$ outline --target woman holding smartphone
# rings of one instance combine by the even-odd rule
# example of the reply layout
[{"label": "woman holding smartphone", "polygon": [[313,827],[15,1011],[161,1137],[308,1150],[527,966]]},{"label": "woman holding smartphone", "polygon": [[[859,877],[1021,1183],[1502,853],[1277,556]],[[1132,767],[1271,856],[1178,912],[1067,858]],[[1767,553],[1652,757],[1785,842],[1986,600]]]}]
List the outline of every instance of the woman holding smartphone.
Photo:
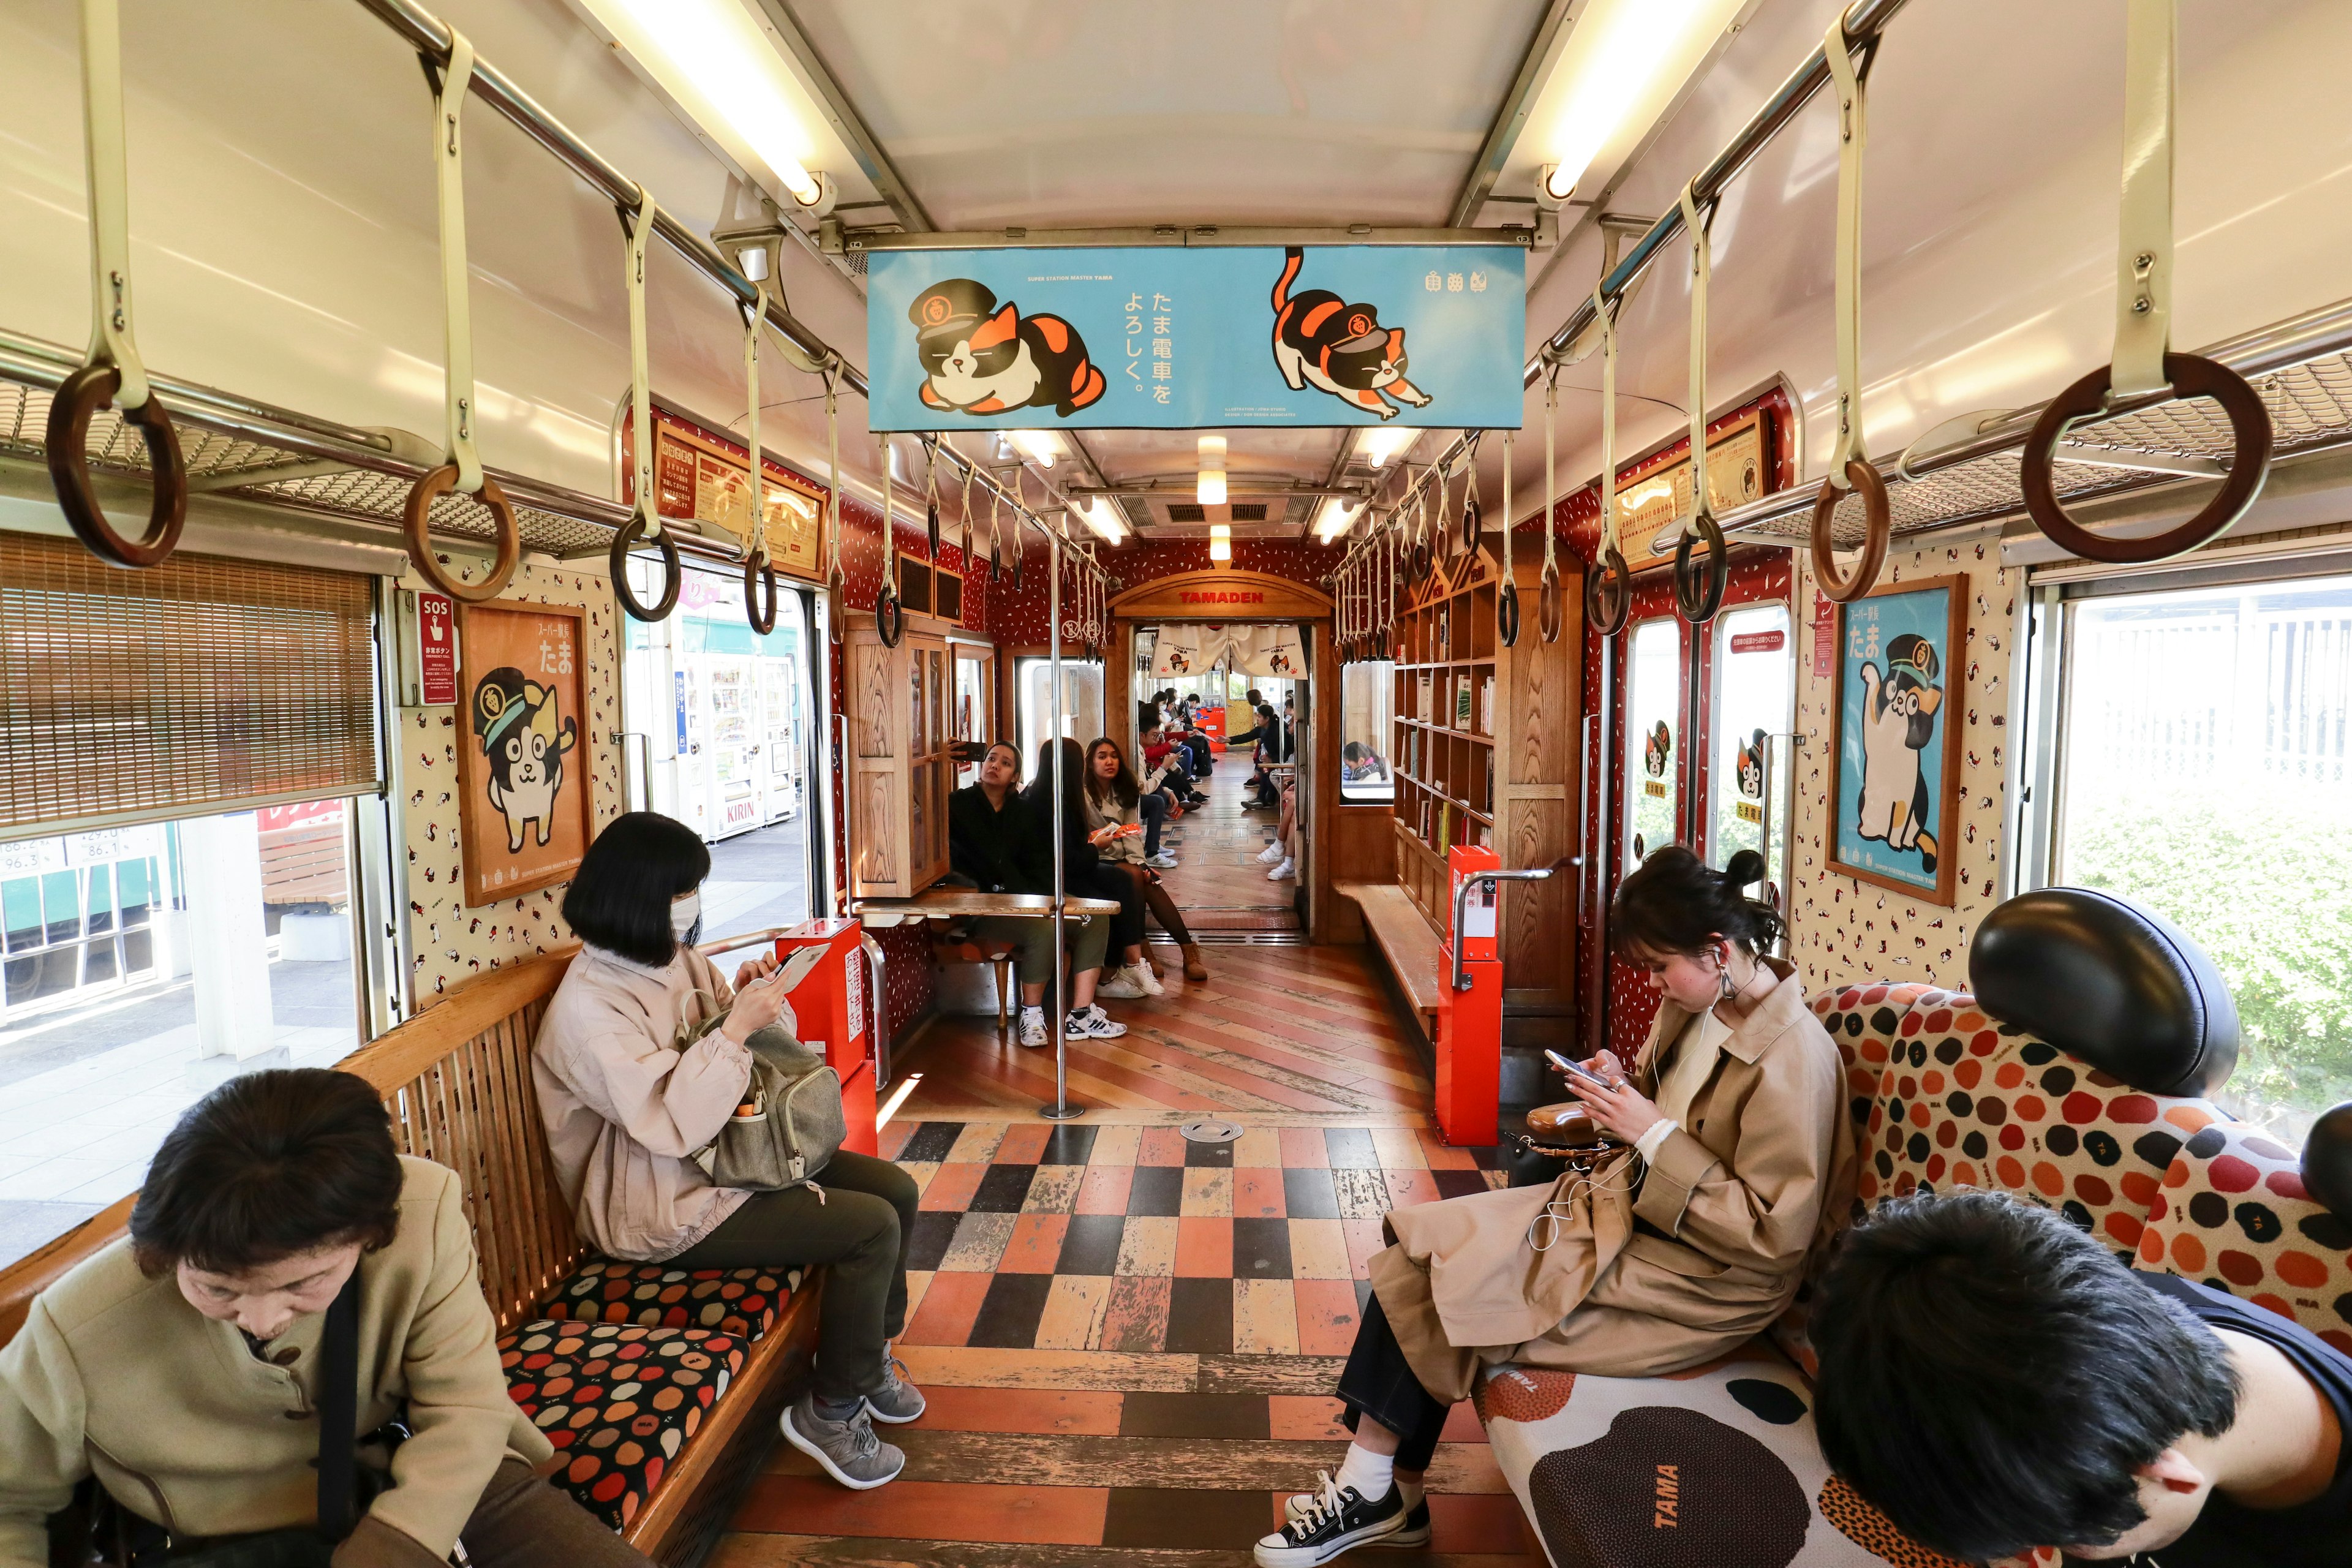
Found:
[{"label": "woman holding smartphone", "polygon": [[[583,944],[551,1001],[533,1047],[532,1076],[557,1176],[583,1238],[608,1257],[693,1268],[826,1267],[812,1389],[782,1415],[783,1436],[844,1485],[865,1490],[896,1478],[905,1456],[876,1437],[870,1421],[911,1422],[926,1406],[889,1350],[907,1316],[906,1256],[919,1194],[913,1178],[892,1163],[840,1149],[808,1186],[761,1193],[714,1185],[694,1156],[711,1143],[744,1099],[752,1076],[748,1037],[782,1016],[787,1002],[768,953],[740,966],[732,989],[683,938],[696,927],[709,852],[691,828],[654,812],[620,816],[590,846],[563,899],[562,916]],[[723,1010],[717,1027],[698,1028]]]},{"label": "woman holding smartphone", "polygon": [[[1090,743],[1085,790],[1086,816],[1090,834],[1107,826],[1119,829],[1098,851],[1106,867],[1134,880],[1148,910],[1181,950],[1187,977],[1200,982],[1208,976],[1200,951],[1156,869],[1175,864],[1171,858],[1163,862],[1150,853],[1155,845],[1149,832],[1139,832],[1138,815],[1149,816],[1153,803],[1164,798],[1144,791],[1118,744],[1105,736]],[[1160,994],[1163,990],[1147,958],[1139,931],[1138,941],[1119,955],[1126,968],[1105,982],[1107,986],[1126,983],[1140,994]],[[1112,990],[1107,994],[1129,994],[1126,990]]]},{"label": "woman holding smartphone", "polygon": [[1838,1049],[1809,1008],[1792,965],[1768,954],[1783,928],[1778,912],[1743,893],[1763,872],[1760,856],[1742,850],[1718,873],[1680,845],[1654,850],[1622,884],[1609,912],[1612,950],[1651,975],[1661,1003],[1646,1042],[1629,1065],[1603,1049],[1569,1086],[1622,1149],[1587,1175],[1569,1173],[1549,1186],[1506,1189],[1393,1211],[1386,1221],[1396,1242],[1370,1260],[1373,1292],[1337,1390],[1355,1436],[1339,1470],[1318,1493],[1292,1498],[1286,1527],[1256,1545],[1262,1568],[1303,1568],[1363,1544],[1411,1545],[1428,1539],[1420,1484],[1452,1404],[1469,1395],[1483,1364],[1515,1363],[1623,1377],[1653,1376],[1697,1365],[1733,1348],[1767,1326],[1793,1299],[1815,1240],[1851,1194],[1854,1147]]},{"label": "woman holding smartphone", "polygon": [[[1086,792],[1087,753],[1076,738],[1063,737],[1058,742],[1063,762],[1062,810],[1064,881],[1066,894],[1118,901],[1121,910],[1110,920],[1108,952],[1115,961],[1132,950],[1139,952],[1144,931],[1145,902],[1137,880],[1106,861],[1106,853],[1125,833],[1125,823],[1106,823],[1089,827]],[[1055,741],[1048,740],[1040,745],[1035,773],[1026,795],[1048,857],[1052,853]],[[1125,1033],[1125,1026],[1105,1015],[1097,1003],[1071,1012],[1065,1033],[1076,1037],[1113,1037]],[[1130,999],[1151,994],[1125,969],[1107,973],[1093,994],[1102,998]]]}]

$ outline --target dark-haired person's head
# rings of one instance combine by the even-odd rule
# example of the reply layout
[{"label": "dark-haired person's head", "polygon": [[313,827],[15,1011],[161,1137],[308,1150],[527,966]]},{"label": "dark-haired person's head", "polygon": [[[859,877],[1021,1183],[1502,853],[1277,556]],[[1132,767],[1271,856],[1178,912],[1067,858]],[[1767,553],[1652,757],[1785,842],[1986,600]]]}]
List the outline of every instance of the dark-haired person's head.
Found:
[{"label": "dark-haired person's head", "polygon": [[1820,1359],[1815,1413],[1824,1456],[1858,1492],[1925,1546],[1979,1562],[2053,1544],[2085,1559],[2116,1559],[2162,1548],[2187,1531],[2205,1505],[2211,1483],[2180,1447],[2226,1432],[2236,1418],[2240,1389],[2222,1342],[2178,1303],[2137,1282],[2105,1248],[2060,1215],[1999,1194],[1968,1189],[1887,1203],[1845,1236],[1815,1300],[1809,1332]]},{"label": "dark-haired person's head", "polygon": [[1035,771],[1027,788],[1030,799],[1048,807],[1054,797],[1055,759],[1057,745],[1062,762],[1062,785],[1066,826],[1082,821],[1084,780],[1087,769],[1086,749],[1076,738],[1065,736],[1056,741],[1049,738],[1039,745]]},{"label": "dark-haired person's head", "polygon": [[390,1245],[397,1230],[404,1174],[384,1110],[374,1089],[361,1078],[331,1069],[268,1070],[232,1079],[185,1112],[153,1156],[128,1225],[134,1258],[151,1278],[173,1269],[184,1298],[205,1317],[234,1322],[258,1340],[272,1339],[295,1319],[324,1310],[367,1252]]},{"label": "dark-haired person's head", "polygon": [[1245,694],[1246,700],[1250,707],[1255,710],[1262,707],[1264,701],[1262,694],[1259,689],[1252,688],[1246,690]]},{"label": "dark-haired person's head", "polygon": [[1010,742],[999,740],[991,743],[983,754],[981,766],[981,783],[991,789],[1006,790],[1017,786],[1020,781],[1021,766],[1018,749]]},{"label": "dark-haired person's head", "polygon": [[1763,875],[1762,858],[1753,850],[1738,850],[1723,871],[1716,871],[1683,845],[1668,845],[1653,851],[1622,882],[1610,908],[1609,927],[1612,948],[1627,963],[1648,971],[1662,992],[1679,1005],[1694,1010],[1713,1005],[1737,954],[1753,962],[1779,938],[1784,924],[1771,906],[1745,897],[1743,889]]},{"label": "dark-haired person's head", "polygon": [[709,850],[691,827],[655,812],[631,812],[614,819],[590,845],[565,894],[561,911],[569,927],[584,942],[645,965],[667,965],[676,954],[679,939],[693,930],[699,918],[698,899],[691,899],[709,872]]}]

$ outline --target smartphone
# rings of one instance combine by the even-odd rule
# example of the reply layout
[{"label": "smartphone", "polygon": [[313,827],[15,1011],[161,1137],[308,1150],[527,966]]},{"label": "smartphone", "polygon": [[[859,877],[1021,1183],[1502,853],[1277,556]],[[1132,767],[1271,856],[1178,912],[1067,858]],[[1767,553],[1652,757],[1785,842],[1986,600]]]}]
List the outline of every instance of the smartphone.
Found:
[{"label": "smartphone", "polygon": [[1544,1054],[1549,1060],[1573,1081],[1578,1081],[1612,1092],[1621,1089],[1622,1085],[1601,1078],[1581,1065],[1565,1058],[1556,1051],[1547,1047]]}]

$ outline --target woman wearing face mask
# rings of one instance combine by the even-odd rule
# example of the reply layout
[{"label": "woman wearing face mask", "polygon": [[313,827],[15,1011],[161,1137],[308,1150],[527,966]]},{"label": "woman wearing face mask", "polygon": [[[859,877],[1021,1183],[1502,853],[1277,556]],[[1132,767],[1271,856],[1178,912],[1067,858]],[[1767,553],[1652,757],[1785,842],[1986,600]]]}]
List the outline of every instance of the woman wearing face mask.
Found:
[{"label": "woman wearing face mask", "polygon": [[1257,1544],[1260,1568],[1307,1568],[1359,1545],[1427,1541],[1421,1482],[1452,1403],[1468,1397],[1483,1364],[1516,1363],[1617,1377],[1654,1376],[1692,1367],[1729,1351],[1771,1323],[1792,1300],[1823,1223],[1849,1200],[1855,1152],[1838,1049],[1808,1006],[1793,966],[1766,953],[1783,928],[1777,911],[1742,892],[1763,874],[1760,856],[1742,850],[1718,873],[1682,846],[1666,846],[1624,879],[1609,911],[1610,942],[1620,958],[1648,972],[1662,997],[1655,1021],[1629,1069],[1604,1049],[1586,1065],[1602,1081],[1569,1080],[1597,1122],[1627,1148],[1585,1175],[1399,1209],[1386,1217],[1396,1242],[1370,1259],[1372,1293],[1337,1390],[1354,1438],[1339,1470],[1318,1492],[1292,1499],[1285,1528]]},{"label": "woman wearing face mask", "polygon": [[[748,1037],[779,1018],[785,1003],[770,954],[741,965],[731,991],[704,957],[680,940],[699,920],[698,889],[710,867],[708,849],[688,827],[658,814],[639,811],[614,819],[590,847],[563,900],[562,915],[584,944],[550,1003],[533,1049],[533,1079],[558,1177],[583,1237],[607,1256],[679,1268],[826,1266],[813,1390],[783,1413],[783,1435],[844,1485],[863,1489],[887,1483],[904,1467],[901,1451],[877,1439],[869,1421],[911,1422],[925,1406],[888,1349],[907,1316],[906,1252],[919,1194],[913,1179],[893,1163],[841,1149],[814,1179],[820,1187],[755,1193],[714,1185],[693,1156],[712,1142],[746,1094],[752,1070]],[[692,1029],[723,1008],[724,1021],[693,1039]]]}]

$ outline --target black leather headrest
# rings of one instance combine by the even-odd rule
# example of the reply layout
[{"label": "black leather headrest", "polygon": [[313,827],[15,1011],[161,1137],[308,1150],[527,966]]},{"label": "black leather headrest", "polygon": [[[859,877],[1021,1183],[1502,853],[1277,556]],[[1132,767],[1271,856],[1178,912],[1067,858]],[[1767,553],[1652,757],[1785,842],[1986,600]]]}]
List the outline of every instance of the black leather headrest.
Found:
[{"label": "black leather headrest", "polygon": [[1982,920],[1969,949],[1970,988],[1987,1014],[2026,1030],[2138,1089],[2168,1095],[2209,1096],[2225,1084],[2236,1064],[2241,1042],[2240,1021],[2229,990],[2210,959],[2182,932],[2161,917],[2108,892],[2059,887],[2021,895],[1999,905]]},{"label": "black leather headrest", "polygon": [[2352,1100],[2335,1106],[2317,1119],[2308,1134],[2302,1155],[2301,1169],[2305,1186],[2309,1194],[2340,1218],[2352,1223]]}]

